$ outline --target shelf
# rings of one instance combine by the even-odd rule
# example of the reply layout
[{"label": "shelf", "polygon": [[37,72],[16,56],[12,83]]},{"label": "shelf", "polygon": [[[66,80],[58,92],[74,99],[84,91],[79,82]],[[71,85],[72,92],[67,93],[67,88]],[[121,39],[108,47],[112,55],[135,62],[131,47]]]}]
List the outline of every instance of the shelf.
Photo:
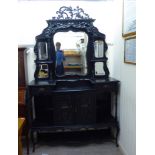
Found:
[{"label": "shelf", "polygon": [[49,64],[53,63],[53,61],[43,60],[36,60],[38,61],[34,61],[38,64]]},{"label": "shelf", "polygon": [[84,67],[81,66],[64,66],[65,69],[80,69]]},{"label": "shelf", "polygon": [[101,130],[106,129],[110,127],[115,127],[117,126],[117,122],[116,122],[113,117],[113,119],[107,120],[106,122],[100,123],[91,124],[85,125],[87,124],[83,125],[78,124],[80,125],[50,125],[44,122],[39,122],[35,120],[33,121],[32,126],[32,130],[36,131],[45,132],[45,131],[48,132],[64,132],[79,131]]},{"label": "shelf", "polygon": [[104,62],[108,60],[107,58],[95,58],[90,61],[92,62]]},{"label": "shelf", "polygon": [[66,54],[63,56],[75,57],[80,57],[82,55],[78,54]]}]

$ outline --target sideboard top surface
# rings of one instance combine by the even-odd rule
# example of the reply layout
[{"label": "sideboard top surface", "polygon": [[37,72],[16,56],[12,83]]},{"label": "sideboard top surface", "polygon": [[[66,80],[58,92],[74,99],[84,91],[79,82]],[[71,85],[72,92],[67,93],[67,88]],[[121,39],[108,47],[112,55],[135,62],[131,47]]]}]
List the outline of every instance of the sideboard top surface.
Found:
[{"label": "sideboard top surface", "polygon": [[27,85],[30,86],[54,86],[58,84],[59,83],[66,82],[70,83],[75,82],[90,82],[90,84],[95,84],[106,83],[104,84],[111,83],[119,83],[119,80],[117,80],[113,78],[108,77],[110,78],[106,79],[97,79],[93,80],[89,79],[74,79],[76,80],[70,79],[62,80],[48,81],[37,81],[37,82],[34,80],[33,80]]}]

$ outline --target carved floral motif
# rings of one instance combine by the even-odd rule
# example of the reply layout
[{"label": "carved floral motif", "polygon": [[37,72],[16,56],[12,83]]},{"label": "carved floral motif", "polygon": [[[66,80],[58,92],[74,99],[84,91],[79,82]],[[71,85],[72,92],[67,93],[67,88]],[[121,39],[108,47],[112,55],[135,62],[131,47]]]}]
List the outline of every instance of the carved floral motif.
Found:
[{"label": "carved floral motif", "polygon": [[78,6],[77,7],[73,9],[72,7],[68,7],[64,6],[60,8],[58,12],[57,10],[56,14],[58,15],[58,17],[54,17],[52,18],[53,20],[56,19],[89,19],[89,15],[85,13],[84,14],[84,10]]}]

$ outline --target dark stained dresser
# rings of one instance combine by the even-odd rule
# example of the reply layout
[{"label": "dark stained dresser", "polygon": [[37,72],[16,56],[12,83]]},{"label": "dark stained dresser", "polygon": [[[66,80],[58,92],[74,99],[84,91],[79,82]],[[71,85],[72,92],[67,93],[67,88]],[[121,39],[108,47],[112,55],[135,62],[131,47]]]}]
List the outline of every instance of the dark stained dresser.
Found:
[{"label": "dark stained dresser", "polygon": [[[90,18],[81,8],[72,9],[71,7],[61,7],[57,13],[59,17],[55,17],[51,20],[48,20],[48,25],[39,36],[36,37],[36,44],[34,48],[34,51],[36,55],[36,70],[34,74],[35,80],[29,83],[26,92],[26,102],[28,113],[29,127],[31,134],[33,145],[33,152],[35,148],[34,132],[40,133],[63,132],[85,131],[94,130],[101,130],[109,128],[112,128],[116,131],[114,135],[116,141],[116,145],[118,145],[119,124],[117,118],[117,97],[119,89],[119,81],[109,77],[109,71],[107,65],[107,61],[106,52],[108,48],[105,39],[105,35],[99,32],[97,28],[93,26],[94,19]],[[87,70],[86,74],[81,75],[73,74],[65,74],[61,76],[56,75],[55,69],[56,65],[56,51],[54,45],[54,35],[59,32],[69,32],[67,31],[80,32],[84,32],[88,37],[88,42],[86,48],[86,57]],[[101,56],[97,57],[95,54],[95,45],[101,41],[104,45],[100,52]],[[95,63],[102,63],[103,74],[98,74]],[[71,16],[63,17],[65,12],[74,12]],[[79,10],[83,15],[78,14]],[[75,19],[72,17],[75,15]]]}]

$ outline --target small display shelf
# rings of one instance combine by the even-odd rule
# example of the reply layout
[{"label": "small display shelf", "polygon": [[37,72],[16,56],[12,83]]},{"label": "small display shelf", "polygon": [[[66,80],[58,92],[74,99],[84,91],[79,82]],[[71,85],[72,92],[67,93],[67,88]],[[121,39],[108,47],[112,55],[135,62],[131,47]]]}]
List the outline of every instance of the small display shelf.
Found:
[{"label": "small display shelf", "polygon": [[83,67],[81,66],[64,66],[65,69],[81,69]]},{"label": "small display shelf", "polygon": [[72,57],[81,57],[81,54],[65,54],[65,56]]}]

